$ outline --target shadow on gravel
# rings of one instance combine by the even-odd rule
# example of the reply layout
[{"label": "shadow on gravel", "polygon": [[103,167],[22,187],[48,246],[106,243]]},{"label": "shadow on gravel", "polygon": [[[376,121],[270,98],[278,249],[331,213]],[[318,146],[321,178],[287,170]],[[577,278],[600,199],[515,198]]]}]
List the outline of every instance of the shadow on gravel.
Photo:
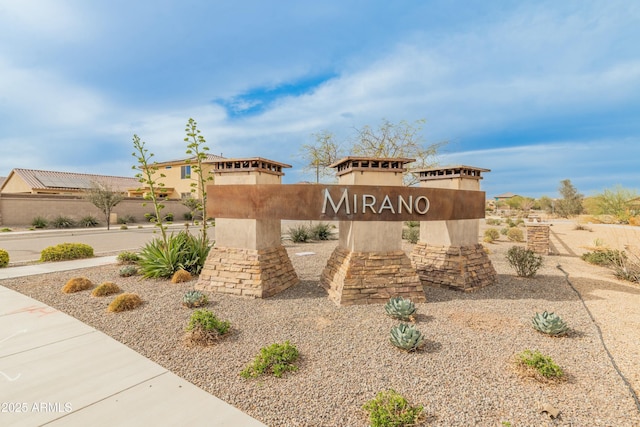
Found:
[{"label": "shadow on gravel", "polygon": [[318,281],[305,280],[300,282],[297,286],[293,286],[278,294],[268,298],[271,300],[283,300],[306,299],[327,298],[327,292],[320,286]]}]

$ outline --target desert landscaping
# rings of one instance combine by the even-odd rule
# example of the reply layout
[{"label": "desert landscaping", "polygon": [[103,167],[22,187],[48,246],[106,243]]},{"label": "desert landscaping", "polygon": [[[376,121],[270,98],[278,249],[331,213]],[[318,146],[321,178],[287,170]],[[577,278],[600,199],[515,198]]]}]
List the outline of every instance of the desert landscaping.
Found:
[{"label": "desert landscaping", "polygon": [[[257,299],[210,293],[207,308],[232,325],[230,334],[212,346],[185,346],[184,333],[192,310],[180,304],[183,294],[194,287],[195,281],[173,284],[166,280],[119,277],[120,264],[2,281],[0,285],[16,290],[71,315],[105,333],[184,378],[270,426],[368,425],[367,414],[361,407],[380,391],[394,389],[414,404],[424,405],[423,425],[551,425],[630,426],[640,424],[640,411],[628,386],[616,370],[603,345],[596,324],[601,330],[605,345],[620,371],[636,392],[640,392],[640,378],[638,341],[640,286],[616,279],[610,270],[588,264],[578,257],[596,243],[622,249],[640,241],[638,228],[591,224],[578,228],[575,221],[557,221],[551,225],[552,254],[544,257],[544,265],[533,278],[517,277],[505,259],[505,252],[515,244],[502,236],[497,242],[485,245],[498,275],[496,284],[471,292],[425,287],[426,303],[418,303],[415,324],[425,337],[425,344],[416,352],[403,352],[389,343],[389,329],[399,322],[387,316],[382,305],[337,306],[327,298],[326,291],[319,286],[319,275],[338,241],[334,240],[301,244],[283,241],[301,283],[271,298]],[[286,341],[294,343],[300,353],[297,372],[287,372],[282,378],[264,377],[246,380],[238,374],[265,345]],[[60,292],[68,278],[86,276],[96,285],[106,281],[115,281],[123,291],[140,294],[144,304],[135,310],[119,313],[107,313],[108,298],[90,297],[90,291],[67,294]],[[514,361],[515,355],[527,349],[537,350],[551,357],[565,371],[565,382],[546,383],[521,375]],[[533,314],[547,310],[561,315],[571,329],[566,336],[554,338],[535,331],[530,325]],[[560,414],[553,420],[542,408],[555,408]],[[404,249],[408,254],[413,247],[405,241]]]}]

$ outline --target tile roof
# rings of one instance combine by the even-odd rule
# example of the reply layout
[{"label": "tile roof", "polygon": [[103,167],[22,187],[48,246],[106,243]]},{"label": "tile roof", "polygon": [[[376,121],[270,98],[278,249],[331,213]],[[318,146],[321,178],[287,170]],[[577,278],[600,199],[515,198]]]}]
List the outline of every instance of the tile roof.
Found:
[{"label": "tile roof", "polygon": [[90,188],[93,183],[98,183],[106,185],[115,191],[126,191],[132,188],[136,188],[140,186],[138,179],[133,177],[128,177],[110,176],[79,173],[36,170],[15,168],[12,172],[19,176],[33,189],[67,189],[82,190]]},{"label": "tile roof", "polygon": [[[155,162],[160,165],[165,164],[185,163],[188,159],[192,163],[196,161],[196,157],[194,156],[189,158],[183,158],[158,162]],[[207,163],[211,163],[222,160],[226,159],[225,157],[213,154],[206,154],[206,159],[202,162]]]}]

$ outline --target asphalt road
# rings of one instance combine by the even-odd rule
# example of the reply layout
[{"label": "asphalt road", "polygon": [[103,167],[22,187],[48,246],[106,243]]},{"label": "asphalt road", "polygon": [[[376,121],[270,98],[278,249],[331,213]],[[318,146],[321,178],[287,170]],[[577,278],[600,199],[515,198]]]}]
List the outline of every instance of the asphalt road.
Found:
[{"label": "asphalt road", "polygon": [[[126,230],[121,230],[117,225],[107,231],[106,227],[101,228],[58,230],[26,231],[16,231],[0,233],[0,249],[4,249],[9,253],[10,265],[38,261],[42,250],[47,247],[62,243],[82,243],[90,245],[94,250],[94,254],[98,256],[117,253],[123,251],[138,251],[145,243],[160,235],[157,227],[146,225],[140,228],[134,224]],[[183,224],[169,225],[169,231],[177,232],[185,228]],[[214,228],[209,228],[208,232],[211,239],[214,239]],[[191,230],[197,229],[197,227],[191,227]]]}]

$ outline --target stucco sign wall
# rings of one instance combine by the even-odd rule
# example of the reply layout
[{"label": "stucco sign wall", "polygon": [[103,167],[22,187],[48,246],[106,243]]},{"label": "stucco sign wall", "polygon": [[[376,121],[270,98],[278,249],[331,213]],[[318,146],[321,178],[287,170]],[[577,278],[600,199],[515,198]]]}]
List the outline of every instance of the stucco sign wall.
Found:
[{"label": "stucco sign wall", "polygon": [[292,185],[269,184],[256,185],[225,185],[207,186],[207,216],[217,218],[259,219],[377,221],[405,221],[409,220],[424,221],[473,219],[485,218],[485,192],[477,191],[391,186],[331,185],[298,184]]}]

